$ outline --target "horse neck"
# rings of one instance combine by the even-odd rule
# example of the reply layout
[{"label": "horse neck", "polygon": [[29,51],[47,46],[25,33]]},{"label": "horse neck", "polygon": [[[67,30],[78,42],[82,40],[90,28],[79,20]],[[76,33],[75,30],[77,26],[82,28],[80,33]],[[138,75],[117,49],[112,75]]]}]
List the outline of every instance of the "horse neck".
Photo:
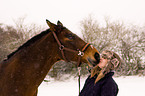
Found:
[{"label": "horse neck", "polygon": [[[50,69],[54,63],[58,61],[60,59],[58,53],[58,46],[55,41],[52,34],[50,33],[45,36],[41,38],[42,39],[36,42],[30,46],[19,51],[11,58],[7,61],[8,63],[6,68],[5,69],[5,73],[9,75],[6,75],[6,77],[11,77],[11,80],[7,80],[7,82],[13,82],[13,80],[15,80],[14,82],[18,81],[18,84],[10,85],[11,86],[17,86],[22,89],[22,88],[24,89],[27,85],[27,89],[25,90],[35,89],[39,86],[44,79]],[[7,73],[11,73],[10,75]],[[13,89],[12,87],[11,89]],[[13,79],[14,78],[16,79]]]},{"label": "horse neck", "polygon": [[[58,48],[57,44],[56,44],[52,34],[50,33],[49,33],[40,40],[38,40],[40,41],[32,46],[32,51],[31,48],[27,51],[30,56],[29,55],[25,57],[27,58],[23,59],[25,58],[22,58],[22,62],[25,61],[27,62],[26,67],[28,66],[30,67],[31,65],[31,69],[29,69],[35,71],[31,73],[37,72],[38,78],[38,79],[42,77],[44,79],[44,78],[54,63],[58,61],[59,60],[59,56],[57,52],[58,52]],[[40,75],[41,77],[39,77]]]}]

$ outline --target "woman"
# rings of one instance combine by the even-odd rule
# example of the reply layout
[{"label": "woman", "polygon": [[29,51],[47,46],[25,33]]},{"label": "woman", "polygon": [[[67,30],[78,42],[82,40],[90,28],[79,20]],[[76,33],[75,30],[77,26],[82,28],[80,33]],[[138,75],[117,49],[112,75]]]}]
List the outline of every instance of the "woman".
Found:
[{"label": "woman", "polygon": [[114,70],[120,65],[121,61],[120,57],[115,53],[111,51],[105,50],[107,51],[103,51],[101,56],[100,63],[95,66],[91,71],[91,75],[88,77],[82,90],[79,96],[117,96],[118,92],[118,86],[112,77],[114,74]]}]

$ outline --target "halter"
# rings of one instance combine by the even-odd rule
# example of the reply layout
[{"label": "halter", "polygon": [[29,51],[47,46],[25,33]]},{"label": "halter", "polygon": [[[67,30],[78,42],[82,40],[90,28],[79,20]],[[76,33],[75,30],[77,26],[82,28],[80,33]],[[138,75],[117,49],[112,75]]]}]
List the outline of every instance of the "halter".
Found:
[{"label": "halter", "polygon": [[65,56],[64,54],[64,50],[72,52],[77,54],[78,56],[77,68],[78,67],[80,67],[81,63],[81,58],[84,54],[84,51],[91,45],[88,43],[86,43],[84,47],[83,46],[82,50],[77,50],[79,51],[71,49],[66,47],[60,43],[60,41],[57,36],[55,32],[53,31],[52,30],[53,35],[57,42],[59,46],[59,50],[60,50],[63,58],[67,63],[68,61]]},{"label": "halter", "polygon": [[84,47],[83,46],[82,50],[77,51],[66,47],[60,43],[60,41],[57,36],[55,32],[53,31],[52,30],[53,35],[57,42],[59,46],[59,50],[60,50],[63,58],[67,63],[68,61],[65,56],[64,54],[64,50],[72,52],[77,54],[78,56],[78,60],[77,64],[78,70],[78,78],[79,92],[79,96],[80,94],[80,78],[81,74],[80,76],[81,66],[80,68],[81,62],[81,58],[84,54],[84,51],[91,45],[88,43],[86,43]]}]

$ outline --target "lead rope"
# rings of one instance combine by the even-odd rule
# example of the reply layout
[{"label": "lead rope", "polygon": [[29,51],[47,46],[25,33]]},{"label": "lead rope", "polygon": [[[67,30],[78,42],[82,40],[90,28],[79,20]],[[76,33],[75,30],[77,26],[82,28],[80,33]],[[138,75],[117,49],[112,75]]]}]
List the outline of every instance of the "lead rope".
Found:
[{"label": "lead rope", "polygon": [[80,82],[81,72],[81,66],[80,68],[81,62],[81,58],[84,54],[84,52],[90,44],[88,42],[83,48],[81,51],[79,51],[78,57],[79,55],[78,60],[78,65],[77,63],[78,71],[78,79],[79,91],[79,96],[80,96],[80,84],[81,86]]},{"label": "lead rope", "polygon": [[78,79],[79,91],[79,96],[80,96],[80,79],[81,73],[80,75],[81,67],[78,67]]}]

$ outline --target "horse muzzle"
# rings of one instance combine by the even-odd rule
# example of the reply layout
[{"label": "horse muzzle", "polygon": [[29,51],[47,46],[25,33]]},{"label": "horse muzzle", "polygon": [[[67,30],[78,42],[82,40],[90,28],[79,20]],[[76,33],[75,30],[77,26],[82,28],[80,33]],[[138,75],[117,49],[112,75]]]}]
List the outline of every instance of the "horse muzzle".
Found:
[{"label": "horse muzzle", "polygon": [[90,64],[89,63],[90,67],[93,67],[97,65],[100,61],[100,55],[96,52],[94,55],[94,59],[92,59],[88,57],[87,60]]}]

